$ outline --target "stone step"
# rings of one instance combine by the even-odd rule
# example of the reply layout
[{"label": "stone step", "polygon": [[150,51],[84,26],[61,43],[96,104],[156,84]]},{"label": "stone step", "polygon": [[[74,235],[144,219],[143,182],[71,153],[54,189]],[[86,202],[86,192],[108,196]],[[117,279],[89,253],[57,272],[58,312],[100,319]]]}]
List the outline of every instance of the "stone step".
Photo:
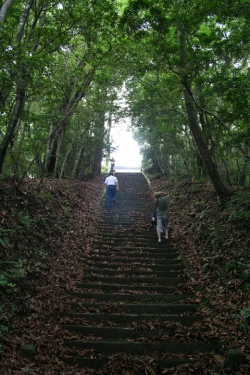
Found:
[{"label": "stone step", "polygon": [[102,355],[108,356],[113,355],[117,353],[124,353],[128,354],[133,353],[133,356],[140,355],[148,355],[155,351],[160,354],[165,352],[172,353],[185,353],[190,355],[194,355],[198,353],[210,351],[214,350],[217,346],[213,343],[193,342],[186,343],[180,342],[145,342],[137,341],[129,342],[125,340],[108,340],[94,341],[90,340],[86,341],[70,340],[65,340],[64,343],[67,346],[72,348],[91,349],[98,352]]},{"label": "stone step", "polygon": [[[131,200],[121,201],[125,199],[121,196],[120,195],[120,199],[116,201],[116,204],[110,209],[109,205],[108,207],[108,202],[106,201],[101,205],[103,217],[105,217],[105,215],[109,215],[113,213],[113,212],[117,213],[122,216],[128,217],[129,218],[140,217],[144,218],[142,214],[147,215],[147,213],[153,209],[153,205],[149,205],[146,207],[139,205],[138,204],[138,200],[135,202],[135,200]],[[135,203],[137,203],[136,208],[135,210],[135,206],[134,202]]]},{"label": "stone step", "polygon": [[116,271],[129,270],[143,270],[150,271],[153,273],[158,272],[156,271],[163,272],[167,272],[172,270],[174,271],[183,269],[183,265],[179,260],[169,261],[168,261],[166,265],[150,263],[146,263],[142,262],[135,264],[136,263],[131,264],[131,262],[129,263],[121,263],[110,260],[108,263],[106,259],[102,261],[97,261],[99,260],[95,258],[90,260],[88,259],[84,259],[84,262],[85,266],[90,267],[95,267],[101,270],[103,269],[103,268],[108,270],[113,269],[118,270]]},{"label": "stone step", "polygon": [[103,284],[98,284],[83,283],[79,284],[75,284],[77,288],[85,291],[96,291],[112,293],[128,293],[133,294],[144,293],[142,292],[149,294],[167,293],[167,294],[171,293],[171,286],[165,286],[149,285],[145,286],[141,285],[140,286],[136,285],[125,285]]},{"label": "stone step", "polygon": [[[62,329],[71,332],[75,332],[86,336],[90,336],[103,339],[107,339],[111,340],[120,339],[135,340],[149,338],[154,339],[154,341],[164,340],[164,336],[169,336],[169,341],[175,337],[176,333],[176,326],[173,324],[169,324],[169,327],[163,327],[158,329],[154,329],[146,330],[143,328],[138,327],[134,328],[134,327],[121,326],[117,327],[111,326],[107,327],[103,326],[99,326],[69,325],[62,325]],[[197,332],[197,329],[195,327],[189,330],[192,332]],[[181,326],[178,326],[179,331],[181,332]],[[187,334],[190,332],[188,331]]]},{"label": "stone step", "polygon": [[147,247],[135,244],[132,248],[132,244],[128,241],[127,243],[126,241],[126,246],[120,246],[110,243],[111,244],[105,243],[100,243],[97,245],[93,245],[93,253],[95,254],[102,253],[104,254],[108,252],[111,253],[117,254],[121,254],[128,253],[128,255],[132,254],[133,258],[135,256],[133,254],[137,254],[146,255],[152,258],[155,254],[160,254],[164,255],[169,259],[173,258],[179,260],[180,256],[170,248],[167,247],[164,243],[160,245],[155,243],[155,245],[147,246]]},{"label": "stone step", "polygon": [[181,304],[173,303],[169,304],[163,303],[158,302],[158,303],[147,304],[139,303],[141,304],[117,303],[112,302],[112,304],[104,303],[96,303],[74,302],[70,302],[65,304],[70,305],[73,310],[77,309],[78,312],[93,312],[93,310],[100,314],[109,312],[107,313],[130,314],[139,314],[137,315],[146,314],[183,314],[193,312],[197,310],[197,305],[189,304]]},{"label": "stone step", "polygon": [[190,327],[194,324],[203,320],[203,317],[198,315],[189,315],[167,314],[127,314],[123,315],[119,314],[104,314],[80,312],[73,312],[68,311],[60,313],[60,316],[72,319],[84,319],[85,321],[93,323],[95,325],[102,324],[102,326],[110,326],[114,324],[123,326],[127,325],[131,326],[135,324],[143,324],[146,322],[168,322],[181,324],[182,326],[186,326]]},{"label": "stone step", "polygon": [[169,240],[165,240],[163,237],[161,244],[158,244],[158,240],[156,237],[151,239],[150,241],[145,240],[139,240],[134,238],[134,236],[128,237],[127,235],[126,239],[115,237],[111,238],[106,238],[104,239],[100,237],[95,239],[93,242],[94,246],[96,246],[96,244],[101,245],[109,245],[121,247],[126,243],[128,247],[132,247],[151,248],[158,248],[162,247],[166,252],[166,249],[171,249],[171,246]]},{"label": "stone step", "polygon": [[151,271],[153,270],[148,271],[144,271],[126,270],[111,270],[105,269],[105,270],[98,268],[94,268],[86,269],[86,267],[84,273],[87,277],[87,275],[94,276],[100,275],[113,276],[119,276],[119,277],[123,276],[128,277],[128,276],[133,277],[138,277],[142,276],[147,277],[145,276],[156,277],[172,277],[177,278],[180,273],[180,271],[174,271],[170,269],[171,270],[165,271]]},{"label": "stone step", "polygon": [[[95,241],[100,242],[100,241],[104,243],[107,242],[113,241],[116,243],[123,242],[123,243],[128,241],[132,243],[134,245],[139,243],[140,244],[146,247],[147,247],[148,244],[156,244],[157,242],[157,237],[155,232],[155,238],[150,234],[143,236],[139,236],[131,230],[131,233],[118,233],[118,232],[111,234],[107,236],[103,236],[102,234],[97,234],[95,237]],[[171,247],[170,242],[171,241],[163,241],[167,244]]]},{"label": "stone step", "polygon": [[[144,227],[143,228],[140,225],[134,223],[134,219],[132,224],[131,225],[131,221],[121,224],[113,222],[112,223],[105,221],[99,219],[98,221],[97,234],[101,233],[105,231],[108,233],[110,233],[115,230],[119,231],[122,230],[127,231],[136,230],[136,233],[141,233],[141,237],[144,234],[152,234],[156,233],[156,227],[151,225],[150,220],[150,216],[148,221],[144,223]],[[143,230],[143,232],[142,233],[142,228]],[[141,232],[138,231],[140,230]]]},{"label": "stone step", "polygon": [[150,262],[155,262],[153,261],[160,263],[168,264],[169,261],[175,262],[179,260],[174,253],[160,253],[156,252],[152,254],[146,252],[142,252],[139,250],[135,252],[115,251],[111,251],[108,249],[104,251],[101,249],[95,249],[92,254],[91,258],[98,259],[102,258],[104,259],[111,258],[112,260],[121,258],[121,262],[129,258],[130,262],[138,261],[142,260]]},{"label": "stone step", "polygon": [[[136,358],[129,358],[130,367],[135,368],[137,367],[137,363],[141,368],[141,364],[143,363],[147,372],[145,370],[145,374],[149,374],[149,370],[153,374],[158,374],[162,373],[163,369],[166,369],[178,366],[178,365],[192,363],[190,364],[195,364],[195,359],[191,358],[183,358],[183,356],[179,358],[175,358],[171,359],[167,358],[160,359],[154,358],[147,356],[148,357]],[[84,368],[92,370],[96,370],[107,367],[109,364],[113,370],[112,359],[114,362],[114,359],[106,357],[96,357],[98,358],[92,357],[69,356],[63,359],[64,363],[70,366],[75,366],[76,364],[78,368]],[[161,372],[152,372],[155,368],[160,369]]]},{"label": "stone step", "polygon": [[159,286],[174,285],[178,284],[182,282],[183,282],[180,278],[164,277],[137,277],[139,276],[131,277],[115,277],[103,275],[101,276],[83,276],[82,279],[85,284],[89,282],[90,283],[96,282],[99,284],[97,285],[106,284],[124,285],[128,286],[132,284],[132,285],[136,285],[139,287],[142,285],[148,284],[153,286],[155,285]]},{"label": "stone step", "polygon": [[139,228],[140,226],[143,230],[145,226],[145,225],[150,224],[150,217],[152,213],[151,210],[150,210],[146,212],[134,212],[130,209],[131,210],[126,210],[122,209],[122,207],[117,205],[115,208],[110,209],[110,208],[105,211],[102,211],[102,219],[98,219],[98,222],[109,224],[110,220],[108,219],[115,219],[118,225],[122,226],[121,225],[123,224],[130,223],[130,225],[135,225]]},{"label": "stone step", "polygon": [[132,205],[127,205],[124,207],[119,203],[117,201],[117,205],[111,208],[107,206],[106,207],[102,207],[102,220],[108,222],[108,218],[110,218],[114,217],[119,220],[119,225],[121,224],[120,220],[129,222],[133,221],[133,224],[143,223],[150,223],[150,216],[154,210],[154,208],[148,207],[146,210],[138,207],[138,210],[135,212]]},{"label": "stone step", "polygon": [[138,242],[134,243],[128,240],[124,243],[119,241],[109,241],[97,242],[97,241],[93,243],[93,248],[95,253],[103,251],[105,254],[108,250],[110,252],[123,254],[124,253],[129,253],[133,257],[134,257],[133,253],[137,254],[146,255],[152,257],[156,254],[160,254],[163,256],[170,258],[176,258],[180,255],[174,251],[168,243],[164,241],[160,244],[156,241],[152,242],[151,244],[147,244],[147,246],[143,246],[142,244]]},{"label": "stone step", "polygon": [[99,375],[105,367],[105,373],[109,374],[109,368],[112,369],[115,362],[119,373],[119,359],[128,358],[129,370],[124,369],[123,373],[136,374],[136,363],[144,365],[144,374],[159,374],[166,373],[166,369],[183,364],[194,363],[197,354],[213,351],[218,347],[216,343],[198,342],[191,337],[203,337],[196,334],[192,336],[191,332],[197,333],[201,324],[206,330],[198,304],[193,303],[194,298],[192,294],[180,293],[186,290],[186,282],[183,277],[184,265],[179,254],[173,247],[170,239],[158,244],[156,228],[150,224],[150,217],[154,208],[154,200],[147,181],[142,174],[122,173],[117,176],[119,180],[120,190],[117,194],[117,204],[109,209],[106,195],[102,200],[96,220],[97,227],[93,237],[92,252],[82,256],[83,271],[82,282],[77,282],[68,294],[68,298],[65,302],[64,311],[59,314],[64,332],[65,355],[64,362],[73,366],[84,367],[85,374],[96,373],[88,369],[96,369]]},{"label": "stone step", "polygon": [[141,240],[134,235],[131,236],[126,236],[126,238],[122,238],[118,236],[116,237],[109,237],[103,238],[100,236],[95,238],[93,242],[94,244],[96,243],[106,245],[112,243],[112,246],[123,247],[126,243],[126,246],[131,248],[138,247],[145,248],[145,249],[149,248],[153,248],[154,249],[158,248],[161,252],[163,248],[166,251],[174,251],[171,244],[170,240],[165,240],[167,239],[163,238],[161,244],[158,244],[158,240],[157,236],[151,238],[151,240]]},{"label": "stone step", "polygon": [[105,252],[97,251],[99,252],[95,252],[90,256],[86,256],[87,259],[107,259],[112,258],[112,260],[116,259],[116,261],[121,262],[127,261],[125,260],[127,259],[125,258],[130,259],[131,263],[133,258],[133,262],[138,262],[142,261],[150,263],[150,262],[154,262],[161,263],[164,261],[168,262],[170,260],[174,261],[178,260],[177,255],[178,254],[170,253],[157,253],[157,252],[153,254],[139,252],[139,251],[134,253],[130,252]]},{"label": "stone step", "polygon": [[137,330],[134,328],[124,327],[126,326],[120,327],[114,327],[92,326],[70,325],[62,325],[62,329],[67,330],[71,332],[75,332],[80,333],[84,335],[89,335],[97,337],[104,339],[108,339],[113,340],[118,338],[120,339],[137,340],[142,337],[146,337],[157,338],[161,337],[164,335],[169,335],[173,334],[174,329],[163,329],[146,331],[144,330]]},{"label": "stone step", "polygon": [[97,300],[104,301],[108,303],[113,302],[117,302],[121,301],[125,302],[148,303],[161,303],[163,302],[168,303],[173,302],[177,302],[189,299],[189,300],[193,298],[193,294],[137,294],[115,293],[95,293],[91,292],[87,293],[79,292],[68,292],[72,297],[89,300]]},{"label": "stone step", "polygon": [[[113,226],[115,228],[119,225],[121,225],[125,227],[127,226],[129,228],[136,224],[138,229],[144,230],[146,224],[151,225],[150,218],[151,214],[149,214],[149,218],[146,221],[138,217],[136,218],[127,219],[123,218],[120,218],[118,214],[115,214],[115,212],[112,212],[112,214],[108,215],[105,221],[109,226]],[[152,228],[152,232],[153,230],[156,234],[156,228]]]}]

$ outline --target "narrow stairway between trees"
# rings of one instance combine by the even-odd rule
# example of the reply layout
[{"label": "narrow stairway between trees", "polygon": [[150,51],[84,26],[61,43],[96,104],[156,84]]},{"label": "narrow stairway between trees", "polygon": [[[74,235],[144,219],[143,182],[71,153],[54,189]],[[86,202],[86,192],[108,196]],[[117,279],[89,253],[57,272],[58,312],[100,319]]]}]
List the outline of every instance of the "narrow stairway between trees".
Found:
[{"label": "narrow stairway between trees", "polygon": [[171,240],[163,240],[161,244],[157,243],[156,229],[150,225],[150,218],[154,205],[153,194],[147,181],[142,173],[116,173],[119,183],[120,189],[117,193],[117,205],[109,209],[106,194],[100,202],[97,229],[94,238],[92,254],[84,256],[82,283],[75,285],[75,289],[69,292],[72,298],[68,311],[63,314],[62,320],[65,324],[61,327],[67,332],[67,338],[64,343],[65,349],[63,360],[69,365],[86,368],[87,373],[112,374],[135,373],[162,374],[166,369],[177,366],[193,366],[204,355],[217,349],[218,344],[205,339],[199,328],[203,317],[199,312],[199,306],[194,300],[192,295],[187,293],[183,273],[184,266],[180,254],[172,249]]}]

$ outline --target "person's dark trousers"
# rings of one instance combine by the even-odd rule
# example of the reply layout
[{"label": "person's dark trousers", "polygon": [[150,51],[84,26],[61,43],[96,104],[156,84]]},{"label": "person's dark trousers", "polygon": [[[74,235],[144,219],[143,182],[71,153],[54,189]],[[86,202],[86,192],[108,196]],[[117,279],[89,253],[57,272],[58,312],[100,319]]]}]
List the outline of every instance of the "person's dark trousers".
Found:
[{"label": "person's dark trousers", "polygon": [[108,185],[107,191],[108,195],[108,203],[111,208],[112,206],[113,201],[115,201],[116,190],[116,186],[114,185]]}]

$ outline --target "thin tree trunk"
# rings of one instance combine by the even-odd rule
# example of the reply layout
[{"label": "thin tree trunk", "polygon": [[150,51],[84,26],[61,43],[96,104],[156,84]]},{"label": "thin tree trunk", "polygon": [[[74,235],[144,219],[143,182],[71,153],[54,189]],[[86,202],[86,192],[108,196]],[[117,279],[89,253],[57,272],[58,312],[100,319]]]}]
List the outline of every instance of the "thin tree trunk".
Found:
[{"label": "thin tree trunk", "polygon": [[26,125],[24,124],[21,134],[21,126],[20,122],[22,121],[19,121],[19,126],[16,127],[15,132],[20,132],[21,136],[21,138],[18,144],[15,144],[12,148],[11,153],[15,152],[14,153],[15,157],[13,164],[14,168],[13,169],[13,176],[15,180],[18,180],[20,177],[20,164],[19,160],[21,153],[21,149],[23,142],[25,138],[26,129]]},{"label": "thin tree trunk", "polygon": [[160,160],[158,155],[162,152],[160,150],[159,148],[158,151],[154,153],[155,155],[155,159],[157,160],[157,164],[159,169],[159,171],[162,175],[164,172],[164,171],[162,167],[161,158]]},{"label": "thin tree trunk", "polygon": [[89,121],[84,131],[81,136],[81,145],[76,155],[74,166],[71,175],[71,177],[75,178],[77,174],[78,169],[81,157],[83,151],[85,136],[89,130],[92,123],[93,122]]},{"label": "thin tree trunk", "polygon": [[17,34],[16,36],[16,40],[17,42],[21,42],[24,32],[25,25],[30,11],[33,5],[35,0],[29,0],[26,4],[21,16],[19,23]]},{"label": "thin tree trunk", "polygon": [[77,153],[74,165],[71,176],[72,178],[76,178],[77,172],[79,168],[79,165],[81,158],[84,146],[84,145],[83,141]]},{"label": "thin tree trunk", "polygon": [[[79,88],[75,93],[69,92],[69,95],[73,98],[67,102],[69,103],[67,103],[61,107],[61,109],[60,113],[62,117],[60,128],[61,130],[58,131],[54,136],[56,145],[56,149],[53,149],[53,151],[51,154],[51,159],[49,163],[49,167],[48,171],[53,175],[57,172],[54,170],[58,163],[57,160],[59,155],[61,143],[59,138],[57,137],[60,137],[60,132],[66,130],[69,120],[70,116],[73,114],[75,109],[80,101],[85,95],[85,88],[91,83],[91,79],[93,72],[91,72],[87,77],[85,82],[82,86],[80,90]],[[74,91],[71,88],[70,91]]]},{"label": "thin tree trunk", "polygon": [[[248,166],[249,164],[249,160],[247,156],[244,156],[244,160],[243,165],[240,176],[239,181],[239,185],[241,186],[245,186],[246,179],[247,175]],[[249,146],[245,146],[245,154],[248,155],[249,151]]]},{"label": "thin tree trunk", "polygon": [[161,173],[161,169],[158,158],[157,153],[157,152],[153,150],[152,161],[152,170],[154,174]]},{"label": "thin tree trunk", "polygon": [[69,154],[72,149],[74,142],[75,138],[73,135],[71,143],[65,156],[64,159],[61,170],[59,178],[62,179],[63,176],[66,168],[68,158]]},{"label": "thin tree trunk", "polygon": [[57,143],[58,139],[56,138],[57,139],[53,139],[52,144],[51,154],[48,166],[47,174],[51,177],[53,174],[56,162],[56,157]]},{"label": "thin tree trunk", "polygon": [[63,129],[61,129],[59,134],[57,138],[57,145],[55,159],[55,164],[53,172],[53,177],[57,177],[58,162],[60,151],[61,146],[64,133]]},{"label": "thin tree trunk", "polygon": [[15,128],[19,120],[25,101],[25,91],[23,87],[21,87],[17,89],[17,91],[16,102],[14,107],[13,112],[11,117],[5,134],[0,144],[0,173],[1,175],[4,163],[7,150],[10,143],[12,141],[15,130]]},{"label": "thin tree trunk", "polygon": [[50,158],[52,153],[53,143],[52,135],[54,131],[53,126],[51,123],[50,130],[50,131],[47,143],[46,151],[45,155],[45,159],[43,171],[43,176],[45,176],[47,172]]},{"label": "thin tree trunk", "polygon": [[39,155],[37,155],[35,160],[36,168],[36,177],[40,177],[39,178],[42,176],[43,172],[43,167],[41,159]]},{"label": "thin tree trunk", "polygon": [[95,149],[94,156],[93,165],[91,175],[92,179],[93,178],[100,175],[101,174],[101,170],[102,152],[102,147],[101,142],[99,142]]}]

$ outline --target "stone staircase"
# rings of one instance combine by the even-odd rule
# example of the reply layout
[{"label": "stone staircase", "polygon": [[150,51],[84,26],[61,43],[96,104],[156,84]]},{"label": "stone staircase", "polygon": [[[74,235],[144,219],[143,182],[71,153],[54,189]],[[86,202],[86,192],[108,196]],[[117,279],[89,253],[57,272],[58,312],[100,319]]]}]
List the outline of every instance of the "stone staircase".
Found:
[{"label": "stone staircase", "polygon": [[63,328],[68,337],[65,341],[65,354],[63,360],[69,365],[92,369],[90,373],[116,374],[123,373],[119,366],[128,366],[124,363],[129,363],[131,367],[129,374],[150,373],[149,369],[160,375],[164,369],[182,364],[193,363],[197,354],[215,350],[215,344],[191,339],[190,332],[196,332],[203,317],[196,312],[198,305],[192,303],[192,295],[180,292],[179,285],[185,285],[185,281],[182,277],[183,264],[171,245],[171,239],[158,245],[156,231],[149,223],[154,204],[151,189],[142,173],[116,173],[121,188],[117,195],[117,203],[112,209],[108,207],[106,194],[101,202],[97,230],[95,235],[92,253],[85,256],[83,264],[84,274],[81,284],[76,285],[75,290],[70,292],[72,299],[64,316]]}]

